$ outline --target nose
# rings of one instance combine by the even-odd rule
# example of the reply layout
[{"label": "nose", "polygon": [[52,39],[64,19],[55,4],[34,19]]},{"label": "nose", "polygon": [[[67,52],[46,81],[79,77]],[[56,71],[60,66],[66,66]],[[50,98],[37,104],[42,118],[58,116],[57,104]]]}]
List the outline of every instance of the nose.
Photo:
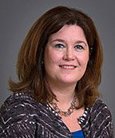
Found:
[{"label": "nose", "polygon": [[70,48],[66,48],[63,58],[64,60],[69,61],[76,59],[75,58],[74,52],[72,48],[68,47]]}]

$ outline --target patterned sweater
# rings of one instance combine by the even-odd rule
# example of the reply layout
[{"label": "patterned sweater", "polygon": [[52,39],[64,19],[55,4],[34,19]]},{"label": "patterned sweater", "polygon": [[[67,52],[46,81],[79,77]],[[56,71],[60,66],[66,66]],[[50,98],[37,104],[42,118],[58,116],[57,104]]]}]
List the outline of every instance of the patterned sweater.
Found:
[{"label": "patterned sweater", "polygon": [[[72,136],[71,132],[69,130],[55,111],[47,104],[42,104],[35,101],[31,93],[27,93],[22,92],[18,93],[15,93],[8,98],[4,103],[0,109],[0,138],[71,138]],[[86,108],[84,114],[77,120],[81,126],[82,129],[85,136],[85,138],[113,138],[114,136],[113,137],[112,119],[111,114],[106,105],[99,99],[97,99],[93,106],[89,108]]]}]

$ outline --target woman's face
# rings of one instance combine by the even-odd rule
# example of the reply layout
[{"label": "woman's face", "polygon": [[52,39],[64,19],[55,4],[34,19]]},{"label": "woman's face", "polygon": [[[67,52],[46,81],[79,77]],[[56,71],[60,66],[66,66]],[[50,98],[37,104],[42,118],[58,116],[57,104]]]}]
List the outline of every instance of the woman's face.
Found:
[{"label": "woman's face", "polygon": [[89,58],[89,49],[88,44],[83,31],[82,28],[76,25],[64,25],[59,31],[55,33],[50,36],[45,50],[44,59],[44,63],[46,74],[47,81],[52,84],[52,83],[59,84],[67,84],[67,85],[71,84],[75,84],[81,79],[84,74],[86,70],[87,65]]}]

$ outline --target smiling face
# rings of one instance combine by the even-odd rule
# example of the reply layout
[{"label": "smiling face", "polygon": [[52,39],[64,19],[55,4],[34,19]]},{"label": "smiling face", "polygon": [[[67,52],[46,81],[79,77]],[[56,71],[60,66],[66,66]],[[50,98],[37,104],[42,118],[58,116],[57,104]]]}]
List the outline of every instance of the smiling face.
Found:
[{"label": "smiling face", "polygon": [[47,81],[51,84],[53,83],[58,84],[68,84],[66,85],[72,84],[76,85],[77,81],[78,81],[81,79],[85,72],[87,67],[87,65],[89,58],[89,48],[83,31],[82,28],[76,25],[64,25],[59,31],[55,33],[50,36],[46,47],[45,49],[44,58],[44,63],[46,74]]}]

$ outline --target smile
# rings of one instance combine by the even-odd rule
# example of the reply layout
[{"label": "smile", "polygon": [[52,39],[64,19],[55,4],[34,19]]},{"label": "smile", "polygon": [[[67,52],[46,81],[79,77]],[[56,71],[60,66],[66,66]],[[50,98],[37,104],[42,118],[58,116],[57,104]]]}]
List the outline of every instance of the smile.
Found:
[{"label": "smile", "polygon": [[58,66],[64,69],[74,69],[78,66],[72,65],[60,65]]}]

